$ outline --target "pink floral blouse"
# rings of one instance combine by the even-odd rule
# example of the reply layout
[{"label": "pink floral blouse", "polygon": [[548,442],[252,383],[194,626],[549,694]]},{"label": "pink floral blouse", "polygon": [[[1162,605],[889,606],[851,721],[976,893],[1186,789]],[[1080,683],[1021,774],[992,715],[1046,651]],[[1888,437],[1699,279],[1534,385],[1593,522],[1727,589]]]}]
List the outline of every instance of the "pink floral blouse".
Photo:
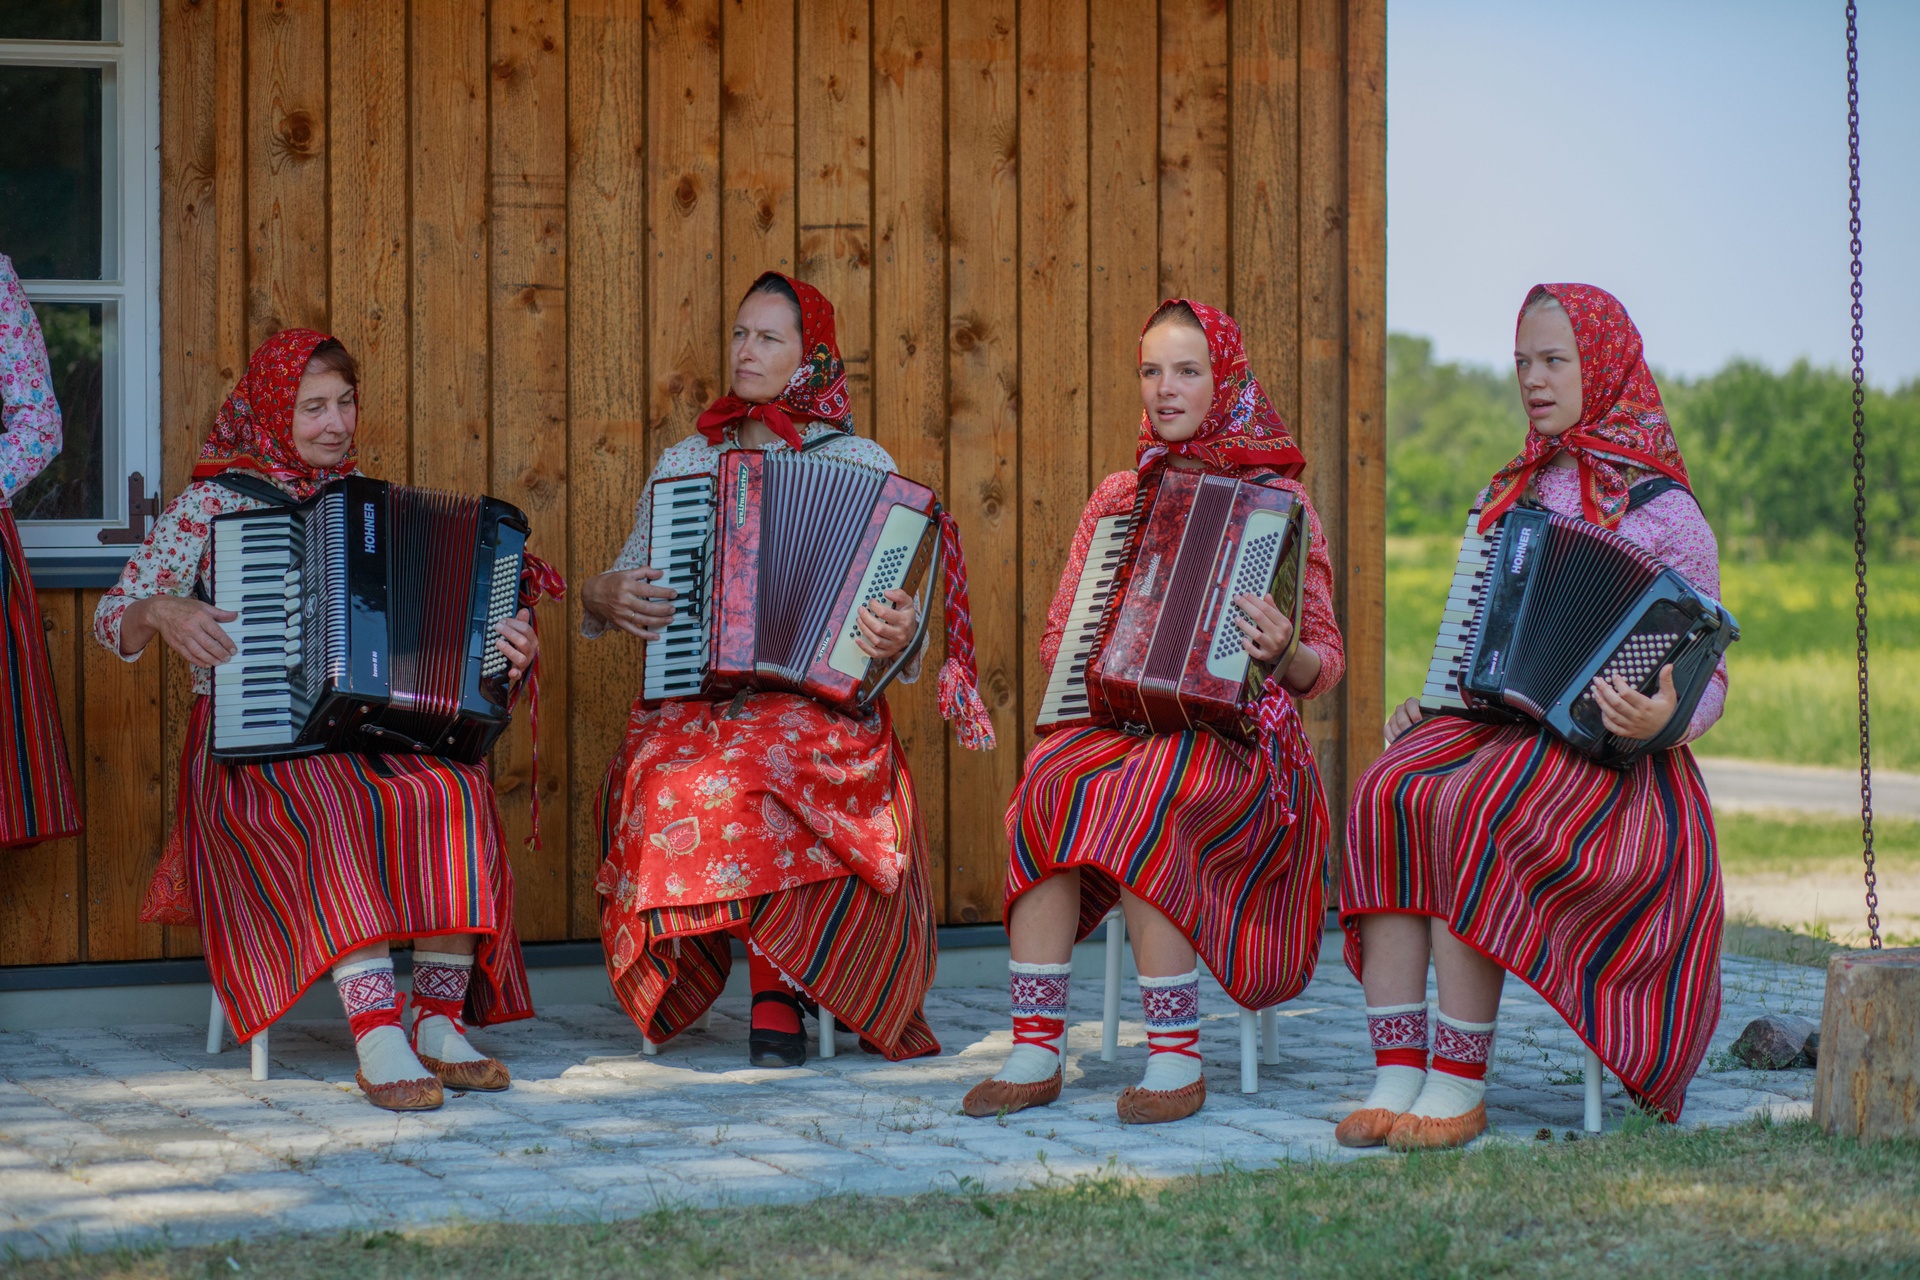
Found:
[{"label": "pink floral blouse", "polygon": [[0,432],[0,508],[10,507],[12,498],[60,453],[63,441],[61,412],[55,398],[44,339],[28,299],[9,258],[0,253],[0,410],[6,430]]}]

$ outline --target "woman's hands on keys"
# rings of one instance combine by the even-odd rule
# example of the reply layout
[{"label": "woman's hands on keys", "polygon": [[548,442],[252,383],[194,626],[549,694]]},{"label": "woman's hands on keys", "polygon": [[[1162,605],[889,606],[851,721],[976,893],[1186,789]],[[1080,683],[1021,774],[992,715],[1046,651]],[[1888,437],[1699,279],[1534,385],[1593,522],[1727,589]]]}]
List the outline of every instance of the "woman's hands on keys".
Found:
[{"label": "woman's hands on keys", "polygon": [[630,570],[615,570],[589,578],[583,588],[583,606],[605,621],[645,641],[657,641],[673,617],[672,601],[677,597],[677,592],[658,583],[664,571],[649,567]]},{"label": "woman's hands on keys", "polygon": [[855,640],[859,648],[872,659],[885,661],[899,654],[912,639],[916,618],[916,607],[912,598],[903,590],[892,589],[883,593],[886,605],[879,600],[868,601],[856,614],[856,624],[859,634]]},{"label": "woman's hands on keys", "polygon": [[1676,710],[1678,701],[1673,679],[1673,665],[1668,663],[1659,670],[1657,692],[1650,697],[1641,693],[1617,674],[1609,678],[1595,678],[1592,689],[1605,729],[1617,737],[1634,740],[1647,740],[1655,737],[1666,727]]},{"label": "woman's hands on keys", "polygon": [[530,610],[522,607],[514,617],[504,619],[497,624],[495,647],[509,662],[508,684],[516,683],[532,663],[538,651],[537,632],[532,624]]},{"label": "woman's hands on keys", "polygon": [[139,611],[139,621],[162,638],[168,646],[195,666],[214,667],[230,659],[237,651],[235,643],[220,624],[237,620],[238,613],[219,609],[196,598],[159,594],[136,602],[127,612]]},{"label": "woman's hands on keys", "polygon": [[1243,635],[1243,645],[1247,653],[1257,661],[1268,663],[1276,661],[1292,639],[1294,629],[1291,621],[1276,605],[1270,593],[1257,599],[1250,594],[1242,593],[1233,597],[1233,603],[1245,616],[1235,616],[1233,621]]},{"label": "woman's hands on keys", "polygon": [[1393,711],[1384,728],[1385,742],[1390,745],[1407,730],[1422,720],[1423,715],[1418,698],[1409,698]]}]

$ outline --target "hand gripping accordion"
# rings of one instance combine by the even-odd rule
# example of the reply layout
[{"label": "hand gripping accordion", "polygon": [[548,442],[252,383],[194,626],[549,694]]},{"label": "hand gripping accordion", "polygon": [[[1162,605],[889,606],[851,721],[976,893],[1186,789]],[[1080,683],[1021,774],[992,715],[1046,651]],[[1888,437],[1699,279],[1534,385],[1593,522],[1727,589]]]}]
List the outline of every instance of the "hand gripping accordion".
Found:
[{"label": "hand gripping accordion", "polygon": [[[1586,521],[1524,505],[1511,508],[1482,534],[1478,506],[1470,513],[1421,698],[1425,710],[1491,718],[1525,717],[1536,721],[1574,749],[1604,765],[1627,768],[1644,753],[1676,746],[1686,733],[1691,715],[1726,650],[1740,636],[1737,622],[1725,608],[1633,542]],[[1606,731],[1590,688],[1595,678],[1617,675],[1645,695],[1657,692],[1659,670],[1672,663],[1678,704],[1667,726],[1651,740],[1622,739]]]}]

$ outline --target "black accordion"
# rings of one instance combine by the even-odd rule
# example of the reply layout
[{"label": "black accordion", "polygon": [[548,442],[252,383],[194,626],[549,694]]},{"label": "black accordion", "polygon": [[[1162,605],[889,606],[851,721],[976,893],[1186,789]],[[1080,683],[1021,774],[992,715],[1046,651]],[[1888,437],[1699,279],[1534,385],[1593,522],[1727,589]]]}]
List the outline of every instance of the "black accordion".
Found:
[{"label": "black accordion", "polygon": [[510,720],[509,663],[494,645],[496,624],[515,613],[529,524],[520,509],[492,498],[461,496],[349,475],[326,486],[302,503],[216,516],[212,522],[213,604],[240,616],[224,626],[239,652],[213,670],[211,755],[218,760],[255,761],[333,751],[427,753],[471,764],[483,758]]},{"label": "black accordion", "polygon": [[[1536,721],[1574,749],[1602,764],[1624,768],[1646,753],[1677,745],[1721,657],[1740,632],[1730,612],[1637,545],[1591,523],[1528,506],[1515,506],[1482,535],[1478,507],[1470,514],[1420,702],[1425,710],[1491,718],[1523,717]],[[1678,705],[1668,725],[1652,740],[1621,739],[1607,732],[1590,689],[1594,678],[1619,675],[1645,695],[1657,692],[1659,670],[1671,663]]]}]

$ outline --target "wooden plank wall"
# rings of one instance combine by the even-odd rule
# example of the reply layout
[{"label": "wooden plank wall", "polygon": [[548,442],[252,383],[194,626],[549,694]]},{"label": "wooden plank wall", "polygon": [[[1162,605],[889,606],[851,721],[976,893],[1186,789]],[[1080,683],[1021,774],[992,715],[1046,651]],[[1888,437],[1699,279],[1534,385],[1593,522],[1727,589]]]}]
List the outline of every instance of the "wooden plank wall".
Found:
[{"label": "wooden plank wall", "polygon": [[[1137,330],[1161,297],[1184,294],[1227,305],[1246,330],[1254,366],[1309,455],[1308,480],[1333,546],[1350,674],[1308,717],[1335,802],[1376,748],[1383,706],[1385,0],[469,0],[162,0],[163,485],[178,492],[206,427],[254,343],[287,324],[329,327],[362,359],[361,460],[373,475],[500,494],[529,511],[537,549],[577,581],[612,562],[649,465],[722,387],[724,339],[738,295],[769,266],[813,280],[836,302],[859,426],[943,495],[964,526],[982,679],[1002,745],[982,756],[955,747],[932,709],[932,678],[894,699],[925,807],[943,920],[996,920],[1005,848],[1001,824],[1044,681],[1034,649],[1073,526],[1093,482],[1131,463],[1138,410],[1132,363]],[[167,827],[189,694],[185,670],[169,656],[123,665],[88,639],[96,590],[41,593],[90,829],[83,837],[0,859],[0,964],[192,955],[194,932],[138,925],[137,905]],[[635,686],[639,647],[622,638],[578,640],[578,599],[542,610],[541,849],[523,847],[533,748],[524,716],[496,762],[514,853],[523,938],[595,936],[593,798]]]}]

